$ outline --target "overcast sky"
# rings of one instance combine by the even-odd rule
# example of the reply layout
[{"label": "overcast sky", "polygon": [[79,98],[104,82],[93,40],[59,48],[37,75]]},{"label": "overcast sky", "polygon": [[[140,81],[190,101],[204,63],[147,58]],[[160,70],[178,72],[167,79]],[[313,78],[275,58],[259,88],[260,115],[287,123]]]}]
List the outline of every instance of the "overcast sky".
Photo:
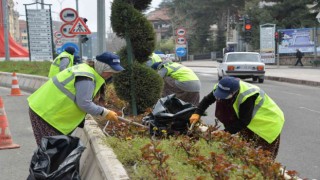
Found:
[{"label": "overcast sky", "polygon": [[[87,25],[92,32],[96,32],[97,28],[96,21],[97,23],[97,0],[78,0],[79,12],[80,17],[84,17],[88,19]],[[52,19],[55,20],[60,20],[59,14],[63,8],[71,8],[76,9],[76,0],[44,0],[44,3],[48,4],[52,4],[51,9],[53,13],[52,14]],[[36,1],[34,0],[14,0],[15,4],[15,10],[17,10],[18,11],[20,15],[20,19],[25,19],[25,8],[24,4],[28,4],[33,3]],[[105,0],[106,8],[106,30],[109,31],[110,27],[110,18],[111,4],[112,0]],[[151,8],[159,7],[157,6],[163,1],[161,0],[152,0],[151,4]],[[33,9],[37,8],[36,6],[28,6],[28,8]],[[40,8],[41,7],[39,4],[38,8]],[[41,2],[41,0],[37,1]]]}]

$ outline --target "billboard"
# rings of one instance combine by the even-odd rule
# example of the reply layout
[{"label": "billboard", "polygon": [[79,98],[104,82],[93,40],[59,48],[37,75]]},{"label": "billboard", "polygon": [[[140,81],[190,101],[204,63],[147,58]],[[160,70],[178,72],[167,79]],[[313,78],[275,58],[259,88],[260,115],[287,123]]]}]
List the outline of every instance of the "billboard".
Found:
[{"label": "billboard", "polygon": [[280,54],[291,53],[295,53],[297,48],[298,49],[302,52],[307,53],[313,53],[316,47],[318,53],[319,50],[320,52],[320,48],[319,46],[315,47],[315,40],[317,37],[315,38],[315,35],[314,28],[302,28],[300,29],[279,29],[279,31],[284,33],[283,39],[281,43],[280,45],[279,43],[279,52]]}]

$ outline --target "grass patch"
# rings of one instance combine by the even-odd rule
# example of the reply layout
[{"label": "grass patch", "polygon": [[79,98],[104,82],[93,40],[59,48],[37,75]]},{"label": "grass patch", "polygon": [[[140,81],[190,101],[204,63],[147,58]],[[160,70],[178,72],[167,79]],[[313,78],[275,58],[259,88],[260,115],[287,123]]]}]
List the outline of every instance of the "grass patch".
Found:
[{"label": "grass patch", "polygon": [[14,72],[18,73],[35,75],[44,76],[48,76],[48,75],[50,68],[51,62],[49,61],[6,61],[0,61],[0,71],[3,72]]}]

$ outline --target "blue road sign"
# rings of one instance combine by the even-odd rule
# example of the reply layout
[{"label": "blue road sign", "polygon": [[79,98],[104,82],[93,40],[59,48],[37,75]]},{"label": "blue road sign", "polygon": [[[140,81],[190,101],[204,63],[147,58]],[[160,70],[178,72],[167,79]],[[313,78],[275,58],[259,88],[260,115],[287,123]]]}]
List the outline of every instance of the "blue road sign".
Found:
[{"label": "blue road sign", "polygon": [[79,48],[77,44],[70,42],[68,42],[64,44],[61,48],[61,52],[65,50],[65,48],[70,46],[75,48],[76,51],[75,51],[74,55],[78,55],[79,51]]},{"label": "blue road sign", "polygon": [[186,55],[186,48],[182,47],[180,47],[176,49],[176,53],[178,57],[182,57]]}]

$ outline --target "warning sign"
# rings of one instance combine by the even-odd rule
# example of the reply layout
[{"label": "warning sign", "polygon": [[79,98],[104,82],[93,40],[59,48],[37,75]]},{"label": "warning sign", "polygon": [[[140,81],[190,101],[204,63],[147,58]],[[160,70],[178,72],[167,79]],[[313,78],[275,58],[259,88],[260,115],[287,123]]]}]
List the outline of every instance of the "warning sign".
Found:
[{"label": "warning sign", "polygon": [[91,32],[85,23],[82,19],[83,18],[77,18],[74,23],[69,33],[75,35],[84,35],[91,34]]}]

